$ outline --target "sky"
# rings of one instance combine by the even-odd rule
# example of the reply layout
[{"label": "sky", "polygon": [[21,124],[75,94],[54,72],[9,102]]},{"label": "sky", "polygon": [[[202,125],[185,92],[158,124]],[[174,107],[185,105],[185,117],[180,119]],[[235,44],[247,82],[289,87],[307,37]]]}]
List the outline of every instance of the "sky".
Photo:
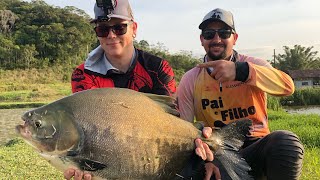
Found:
[{"label": "sky", "polygon": [[[232,12],[234,17],[235,25],[236,30],[239,36],[234,49],[240,53],[265,59],[273,59],[274,49],[277,55],[283,53],[283,46],[287,46],[292,47],[297,44],[306,47],[314,46],[313,51],[319,51],[318,56],[320,52],[320,14],[319,10],[320,4],[320,0],[231,0],[225,1],[203,0],[129,0],[134,14],[134,17],[138,24],[137,41],[145,40],[154,45],[160,43],[168,49],[170,53],[177,53],[181,51],[190,51],[196,56],[203,56],[205,53],[199,39],[200,31],[198,27],[205,15],[212,10],[216,8],[221,8]],[[47,4],[60,7],[73,6],[83,10],[92,17],[94,17],[93,9],[95,0],[44,0]]]}]

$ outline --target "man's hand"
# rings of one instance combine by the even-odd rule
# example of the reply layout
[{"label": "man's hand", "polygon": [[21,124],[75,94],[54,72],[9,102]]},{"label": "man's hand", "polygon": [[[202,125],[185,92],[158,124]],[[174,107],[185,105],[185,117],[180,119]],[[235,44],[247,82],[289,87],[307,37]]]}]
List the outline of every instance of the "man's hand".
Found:
[{"label": "man's hand", "polygon": [[202,68],[208,68],[210,67],[214,69],[210,75],[215,79],[220,82],[234,81],[236,77],[236,67],[234,62],[225,60],[217,60],[215,61],[211,61],[204,63],[198,64],[197,67]]},{"label": "man's hand", "polygon": [[[209,148],[207,144],[201,141],[201,139],[196,139],[195,142],[196,147],[195,151],[197,155],[201,157],[202,159],[206,161],[211,161],[207,163],[205,163],[205,167],[206,173],[204,180],[210,180],[211,176],[214,174],[216,180],[221,180],[221,175],[218,167],[217,167],[212,163],[210,162],[214,160],[214,156],[212,152]],[[212,134],[212,129],[209,127],[204,127],[202,131],[204,137],[207,138],[211,136]]]},{"label": "man's hand", "polygon": [[87,180],[91,180],[92,178],[91,174],[87,173],[84,173],[83,171],[75,169],[70,168],[65,171],[64,172],[64,178],[68,180],[70,180],[73,176],[74,178],[74,180],[83,180],[81,179]]}]

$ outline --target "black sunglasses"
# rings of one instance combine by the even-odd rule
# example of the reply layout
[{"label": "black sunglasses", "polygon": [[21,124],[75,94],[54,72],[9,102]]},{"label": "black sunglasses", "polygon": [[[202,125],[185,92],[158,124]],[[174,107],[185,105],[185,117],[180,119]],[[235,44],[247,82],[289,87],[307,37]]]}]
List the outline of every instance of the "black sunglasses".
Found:
[{"label": "black sunglasses", "polygon": [[94,29],[96,33],[97,36],[100,37],[107,37],[110,31],[110,30],[115,34],[119,36],[122,35],[126,34],[127,30],[128,24],[131,24],[129,23],[125,24],[117,24],[112,26],[108,26],[104,25],[96,26]]},{"label": "black sunglasses", "polygon": [[210,40],[214,38],[217,32],[219,36],[222,39],[226,39],[230,38],[231,34],[233,34],[233,31],[232,30],[224,29],[220,29],[216,30],[212,29],[205,29],[207,30],[203,30],[201,35],[202,35],[205,40]]}]

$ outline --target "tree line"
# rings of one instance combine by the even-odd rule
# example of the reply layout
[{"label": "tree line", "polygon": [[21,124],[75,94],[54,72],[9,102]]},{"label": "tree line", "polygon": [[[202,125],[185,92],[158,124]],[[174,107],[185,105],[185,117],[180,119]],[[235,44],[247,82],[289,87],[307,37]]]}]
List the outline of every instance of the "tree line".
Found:
[{"label": "tree line", "polygon": [[58,64],[70,65],[75,63],[79,63],[79,59],[83,59],[87,54],[88,50],[92,49],[96,43],[96,38],[92,31],[92,27],[89,23],[90,17],[82,10],[72,7],[68,7],[62,8],[50,6],[41,0],[34,0],[29,3],[18,0],[2,0],[0,4],[0,16],[1,20],[0,29],[0,66],[8,69],[25,68],[40,68],[49,67]]},{"label": "tree line", "polygon": [[[68,6],[63,8],[51,6],[47,4],[42,0],[34,0],[30,2],[26,2],[19,0],[1,0],[0,5],[0,69],[25,69],[36,68],[38,69],[56,66],[60,66],[72,68],[84,61],[89,51],[98,45],[97,39],[93,30],[93,25],[89,24],[90,16],[82,10],[72,6]],[[295,45],[292,49],[284,45],[284,54],[279,54],[275,56],[275,60],[270,60],[272,65],[284,71],[302,69],[320,69],[320,59],[317,55],[318,51],[312,51],[313,47],[304,47],[300,45]],[[163,44],[150,45],[146,40],[134,41],[136,47],[144,50],[168,60],[175,72],[178,82],[183,74],[202,60],[193,56],[192,52],[188,51],[183,51],[171,55]]]}]

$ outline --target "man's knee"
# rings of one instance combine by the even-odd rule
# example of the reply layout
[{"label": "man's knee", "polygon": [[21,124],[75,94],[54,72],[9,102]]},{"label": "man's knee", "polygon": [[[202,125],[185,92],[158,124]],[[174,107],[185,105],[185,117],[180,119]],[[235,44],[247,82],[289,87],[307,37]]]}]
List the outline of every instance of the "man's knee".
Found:
[{"label": "man's knee", "polygon": [[304,149],[302,144],[299,139],[297,135],[289,131],[282,130],[280,131],[275,131],[269,134],[269,141],[268,146],[269,146],[266,159],[267,165],[267,173],[270,177],[279,175],[283,173],[283,175],[292,179],[296,179],[300,174],[301,172]]},{"label": "man's knee", "polygon": [[284,150],[290,150],[296,151],[303,154],[304,150],[303,146],[297,135],[290,131],[282,130],[277,130],[279,131],[275,131],[268,135],[270,139],[269,142],[271,142],[272,147],[276,149],[280,149],[284,148]]}]

